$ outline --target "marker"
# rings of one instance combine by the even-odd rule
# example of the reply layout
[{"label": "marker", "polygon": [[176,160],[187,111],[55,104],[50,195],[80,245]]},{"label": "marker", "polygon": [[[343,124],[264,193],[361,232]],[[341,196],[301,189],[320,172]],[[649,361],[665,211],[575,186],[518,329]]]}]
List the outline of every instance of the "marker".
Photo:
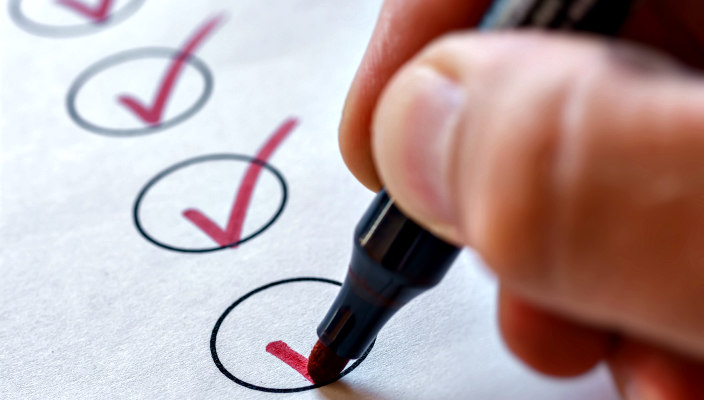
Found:
[{"label": "marker", "polygon": [[[436,237],[405,216],[395,205],[393,201],[383,189],[376,197],[356,227],[352,255],[346,278],[338,295],[317,329],[319,339],[312,350],[308,364],[308,373],[315,383],[332,382],[344,368],[349,359],[359,358],[376,337],[381,328],[399,309],[413,298],[436,285],[443,277],[460,252],[459,248]],[[575,30],[607,35],[615,35],[626,19],[635,0],[495,0],[479,25],[480,30],[532,27],[556,30]]]}]

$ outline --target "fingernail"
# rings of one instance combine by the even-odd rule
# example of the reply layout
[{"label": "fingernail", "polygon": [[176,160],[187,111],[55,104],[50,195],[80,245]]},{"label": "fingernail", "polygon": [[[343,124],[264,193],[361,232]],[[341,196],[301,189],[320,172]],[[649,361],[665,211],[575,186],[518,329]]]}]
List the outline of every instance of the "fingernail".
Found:
[{"label": "fingernail", "polygon": [[380,171],[391,194],[396,196],[400,206],[424,223],[445,232],[456,221],[449,178],[452,148],[465,99],[464,92],[458,84],[430,67],[416,66],[404,71],[397,81],[393,83],[383,97],[375,123],[377,130],[374,144],[382,148],[378,153],[383,157],[388,156],[391,160],[379,160]]}]

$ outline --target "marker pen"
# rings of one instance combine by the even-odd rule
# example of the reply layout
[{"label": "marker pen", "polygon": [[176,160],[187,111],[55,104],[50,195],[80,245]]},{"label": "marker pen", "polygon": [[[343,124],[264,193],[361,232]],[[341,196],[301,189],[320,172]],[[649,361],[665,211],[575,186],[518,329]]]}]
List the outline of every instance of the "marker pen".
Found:
[{"label": "marker pen", "polygon": [[[412,299],[437,284],[445,274],[459,253],[460,249],[438,238],[405,216],[395,205],[393,201],[383,189],[376,197],[358,224],[354,236],[352,256],[346,278],[338,295],[317,329],[319,339],[309,357],[308,372],[316,383],[330,382],[336,378],[349,359],[359,358],[370,344],[387,321],[404,305]],[[607,35],[616,35],[626,19],[634,1],[630,0],[495,0],[479,25],[480,30],[532,27],[557,30],[575,30]]]}]

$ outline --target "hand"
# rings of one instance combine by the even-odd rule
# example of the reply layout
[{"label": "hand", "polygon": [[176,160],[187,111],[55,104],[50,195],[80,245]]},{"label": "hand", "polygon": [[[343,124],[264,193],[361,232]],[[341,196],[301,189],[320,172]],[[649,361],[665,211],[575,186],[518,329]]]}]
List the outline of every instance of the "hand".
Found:
[{"label": "hand", "polygon": [[696,69],[704,66],[704,4],[699,0],[642,0],[623,30],[623,38],[669,54],[585,35],[529,32],[511,33],[446,33],[475,25],[487,7],[487,0],[387,0],[348,97],[340,129],[341,150],[348,166],[361,182],[373,190],[384,185],[411,217],[446,239],[475,248],[501,280],[499,319],[505,341],[515,354],[539,371],[558,376],[578,375],[605,359],[621,392],[627,399],[704,399],[704,81]]}]

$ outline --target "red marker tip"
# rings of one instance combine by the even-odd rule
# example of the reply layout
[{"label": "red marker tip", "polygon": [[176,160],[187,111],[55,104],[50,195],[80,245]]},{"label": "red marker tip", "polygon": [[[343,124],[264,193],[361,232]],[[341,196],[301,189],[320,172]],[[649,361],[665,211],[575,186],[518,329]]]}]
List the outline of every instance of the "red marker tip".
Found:
[{"label": "red marker tip", "polygon": [[319,383],[325,383],[333,381],[343,370],[349,360],[338,356],[335,352],[329,349],[318,340],[315,345],[308,359],[308,374],[316,384]]}]

